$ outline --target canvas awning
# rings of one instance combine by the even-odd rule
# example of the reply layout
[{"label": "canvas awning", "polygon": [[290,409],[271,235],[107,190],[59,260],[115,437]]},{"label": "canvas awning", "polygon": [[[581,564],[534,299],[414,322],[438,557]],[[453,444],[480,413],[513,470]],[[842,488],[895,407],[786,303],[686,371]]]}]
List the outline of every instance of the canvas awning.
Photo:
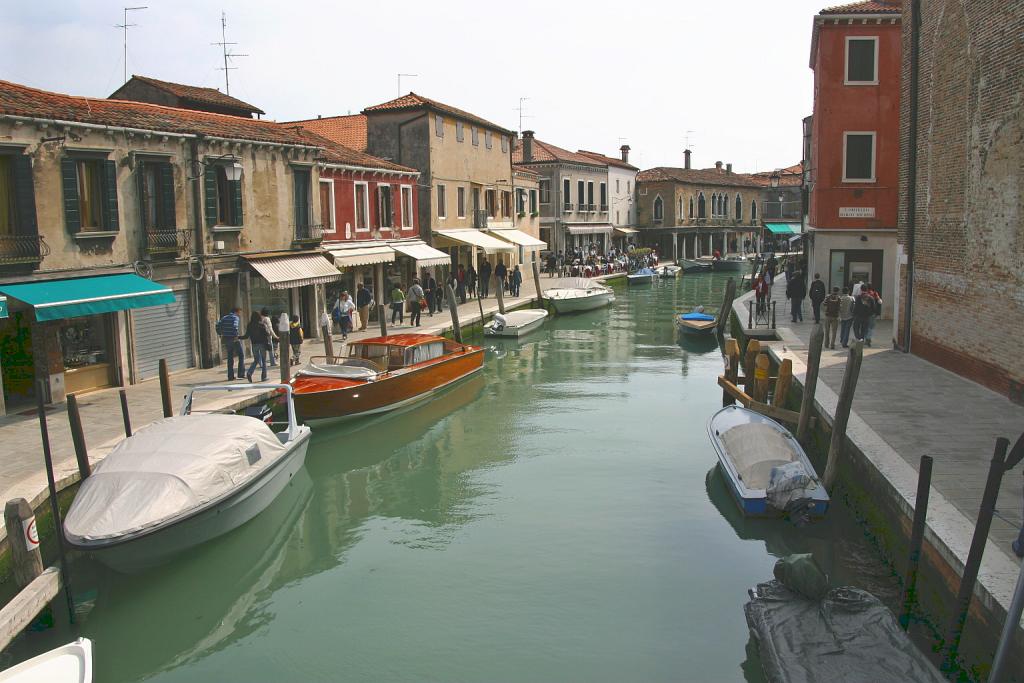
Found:
[{"label": "canvas awning", "polygon": [[6,297],[0,297],[0,318],[8,318],[8,308],[7,301]]},{"label": "canvas awning", "polygon": [[431,247],[420,240],[412,240],[400,242],[392,242],[390,246],[397,252],[414,259],[419,267],[427,267],[441,265],[446,265],[451,263],[451,257],[447,254]]},{"label": "canvas awning", "polygon": [[609,224],[569,224],[566,226],[569,233],[573,235],[599,234],[610,235],[614,227]]},{"label": "canvas awning", "polygon": [[287,289],[330,282],[340,279],[341,273],[336,266],[319,253],[302,254],[264,257],[254,256],[245,257],[249,263],[269,284],[271,289]]},{"label": "canvas awning", "polygon": [[480,247],[486,254],[490,254],[513,251],[514,247],[509,243],[498,239],[480,230],[472,229],[455,229],[451,230],[433,230],[434,235],[448,240],[457,244]]},{"label": "canvas awning", "polygon": [[532,236],[524,232],[514,229],[494,229],[487,231],[494,236],[520,246],[532,249],[547,249],[547,243]]},{"label": "canvas awning", "polygon": [[33,307],[36,321],[45,321],[99,314],[144,307],[175,303],[175,298],[170,288],[130,273],[1,285],[0,292],[10,298],[18,300]]},{"label": "canvas awning", "polygon": [[394,261],[396,251],[386,244],[371,245],[352,248],[327,249],[337,267],[349,267],[389,262]]},{"label": "canvas awning", "polygon": [[789,234],[800,233],[800,223],[765,223],[765,228],[770,232],[774,234]]},{"label": "canvas awning", "polygon": [[638,234],[640,230],[626,227],[615,227],[614,231],[622,235],[629,235]]}]

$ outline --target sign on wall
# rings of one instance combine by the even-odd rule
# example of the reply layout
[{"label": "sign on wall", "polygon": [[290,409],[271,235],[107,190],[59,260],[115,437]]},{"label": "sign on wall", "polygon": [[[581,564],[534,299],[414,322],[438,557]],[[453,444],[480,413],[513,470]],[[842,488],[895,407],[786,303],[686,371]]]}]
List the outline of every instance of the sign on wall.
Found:
[{"label": "sign on wall", "polygon": [[839,218],[875,218],[875,207],[839,207]]}]

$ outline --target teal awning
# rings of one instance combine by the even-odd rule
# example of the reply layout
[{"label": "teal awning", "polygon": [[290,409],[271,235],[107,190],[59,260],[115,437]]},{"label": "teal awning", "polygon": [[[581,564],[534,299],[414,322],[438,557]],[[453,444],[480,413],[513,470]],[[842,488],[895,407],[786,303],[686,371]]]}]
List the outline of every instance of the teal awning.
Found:
[{"label": "teal awning", "polygon": [[175,299],[170,289],[134,274],[116,274],[60,280],[41,281],[4,285],[0,285],[0,293],[34,307],[36,321],[55,320],[174,303]]},{"label": "teal awning", "polygon": [[0,297],[0,318],[8,318],[8,308],[7,301],[5,297]]},{"label": "teal awning", "polygon": [[765,223],[765,227],[773,234],[798,234],[801,232],[799,223]]}]

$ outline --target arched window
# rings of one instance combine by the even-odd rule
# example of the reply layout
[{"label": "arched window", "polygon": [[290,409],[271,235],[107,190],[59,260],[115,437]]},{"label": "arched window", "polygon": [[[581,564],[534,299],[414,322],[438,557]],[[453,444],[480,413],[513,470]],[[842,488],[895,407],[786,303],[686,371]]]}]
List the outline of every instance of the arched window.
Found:
[{"label": "arched window", "polygon": [[654,201],[653,211],[654,215],[654,220],[663,220],[664,209],[662,197],[657,196]]},{"label": "arched window", "polygon": [[689,218],[692,219],[696,216],[695,215],[694,198],[691,196],[689,200]]},{"label": "arched window", "polygon": [[683,213],[683,199],[681,195],[678,199],[678,204],[677,219],[682,217]]},{"label": "arched window", "polygon": [[698,219],[703,219],[707,217],[706,208],[706,201],[704,196],[702,192],[698,196]]},{"label": "arched window", "polygon": [[757,207],[756,200],[751,200],[751,220],[756,222],[757,218]]},{"label": "arched window", "polygon": [[729,212],[729,200],[727,195],[723,194],[721,198],[721,203],[722,215],[724,218],[728,218]]},{"label": "arched window", "polygon": [[735,217],[737,221],[742,220],[742,214],[743,216],[742,207],[743,209],[742,203],[741,196],[737,193],[735,200]]},{"label": "arched window", "polygon": [[717,217],[718,212],[718,208],[717,193],[713,193],[711,197],[711,217],[713,218]]}]

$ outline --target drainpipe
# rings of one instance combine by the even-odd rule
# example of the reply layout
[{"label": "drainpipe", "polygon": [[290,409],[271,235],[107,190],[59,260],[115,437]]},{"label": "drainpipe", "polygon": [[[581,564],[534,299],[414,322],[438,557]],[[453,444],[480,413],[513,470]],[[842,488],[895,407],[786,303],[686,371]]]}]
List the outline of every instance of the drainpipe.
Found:
[{"label": "drainpipe", "polygon": [[904,306],[904,330],[902,342],[902,352],[910,353],[912,337],[911,332],[913,301],[915,238],[918,125],[918,102],[920,19],[921,0],[911,0],[911,25],[909,71],[909,118],[908,141],[907,240],[907,259],[906,292]]},{"label": "drainpipe", "polygon": [[[215,365],[213,355],[210,351],[211,346],[209,325],[206,316],[208,300],[205,276],[202,281],[192,281],[195,289],[196,319],[199,344],[200,367],[211,368]],[[206,248],[205,242],[202,184],[203,174],[201,173],[191,181],[194,234],[193,239],[196,255],[204,266],[204,272],[207,265],[205,258]],[[202,169],[198,148],[199,142],[198,138],[194,138],[189,141],[190,159],[186,168]]]}]

